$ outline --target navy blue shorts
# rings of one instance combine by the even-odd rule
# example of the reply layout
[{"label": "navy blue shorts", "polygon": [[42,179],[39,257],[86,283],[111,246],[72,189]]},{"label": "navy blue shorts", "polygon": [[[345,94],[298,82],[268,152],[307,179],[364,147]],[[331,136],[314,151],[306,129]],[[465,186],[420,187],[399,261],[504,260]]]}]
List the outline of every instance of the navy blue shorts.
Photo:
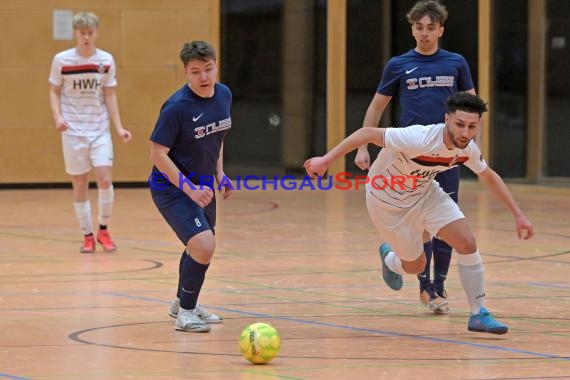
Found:
[{"label": "navy blue shorts", "polygon": [[443,190],[458,204],[459,183],[460,177],[460,167],[459,166],[440,173],[434,178],[440,185]]},{"label": "navy blue shorts", "polygon": [[169,186],[165,189],[151,189],[152,198],[156,206],[161,214],[176,234],[182,243],[186,245],[191,238],[199,233],[210,230],[215,234],[216,210],[216,202],[215,197],[210,204],[204,208],[201,207],[190,198],[181,190],[174,186]]}]

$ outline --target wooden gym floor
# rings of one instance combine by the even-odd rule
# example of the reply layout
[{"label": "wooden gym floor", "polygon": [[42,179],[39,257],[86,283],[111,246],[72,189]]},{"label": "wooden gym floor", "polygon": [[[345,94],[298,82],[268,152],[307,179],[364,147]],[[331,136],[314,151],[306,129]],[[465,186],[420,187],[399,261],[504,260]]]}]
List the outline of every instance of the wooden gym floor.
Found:
[{"label": "wooden gym floor", "polygon": [[[570,197],[570,189],[509,185],[520,204],[534,223],[537,235],[527,242],[517,240],[511,215],[475,182],[462,181],[461,205],[478,239],[486,269],[488,308],[511,329],[503,336],[467,332],[467,307],[454,259],[447,284],[451,314],[437,317],[419,306],[416,276],[406,276],[403,290],[394,293],[382,282],[377,249],[380,240],[368,218],[362,191],[235,191],[231,199],[220,203],[216,255],[209,270],[200,302],[226,319],[206,335],[174,331],[174,320],[167,315],[169,303],[175,293],[179,257],[183,248],[156,211],[146,189],[118,189],[111,231],[120,249],[115,253],[79,254],[80,237],[70,201],[71,190],[0,190],[0,333],[0,378],[17,379],[484,379],[570,379]],[[281,355],[268,365],[253,366],[239,355],[238,336],[247,324],[259,321],[269,322],[279,330],[282,340]],[[92,206],[96,210],[96,191],[91,191]]]}]

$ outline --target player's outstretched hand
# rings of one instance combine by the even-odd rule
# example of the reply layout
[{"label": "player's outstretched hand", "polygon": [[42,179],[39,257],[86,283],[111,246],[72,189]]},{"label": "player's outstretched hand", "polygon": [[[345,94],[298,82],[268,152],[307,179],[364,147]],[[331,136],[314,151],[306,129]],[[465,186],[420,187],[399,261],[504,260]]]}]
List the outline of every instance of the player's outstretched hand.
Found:
[{"label": "player's outstretched hand", "polygon": [[324,176],[328,168],[328,164],[323,157],[314,157],[305,161],[304,166],[310,178],[314,179],[318,176]]},{"label": "player's outstretched hand", "polygon": [[528,218],[525,215],[521,214],[520,216],[516,217],[515,222],[516,220],[516,224],[517,234],[520,239],[522,239],[527,240],[534,236],[534,228],[532,224]]}]

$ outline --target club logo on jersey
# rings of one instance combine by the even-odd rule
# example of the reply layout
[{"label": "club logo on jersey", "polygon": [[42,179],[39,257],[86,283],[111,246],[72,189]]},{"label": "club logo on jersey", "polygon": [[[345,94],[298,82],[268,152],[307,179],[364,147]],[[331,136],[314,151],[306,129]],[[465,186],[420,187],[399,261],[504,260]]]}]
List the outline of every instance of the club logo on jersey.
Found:
[{"label": "club logo on jersey", "polygon": [[459,155],[455,155],[455,157],[453,157],[450,161],[448,165],[450,167],[452,166],[457,162],[459,157],[457,156]]},{"label": "club logo on jersey", "polygon": [[72,80],[72,88],[75,90],[95,90],[101,87],[101,81],[100,81],[95,78],[86,78],[82,79]]},{"label": "club logo on jersey", "polygon": [[99,64],[97,68],[97,72],[100,74],[102,74],[106,72],[106,68],[104,64],[103,63],[99,63]]},{"label": "club logo on jersey", "polygon": [[231,118],[227,118],[219,121],[218,123],[214,122],[208,124],[204,126],[197,127],[194,129],[196,133],[195,136],[196,139],[200,139],[208,135],[219,132],[224,131],[231,128]]},{"label": "club logo on jersey", "polygon": [[414,90],[420,88],[445,87],[454,87],[454,76],[436,76],[435,78],[431,77],[410,78],[406,80],[407,89]]}]

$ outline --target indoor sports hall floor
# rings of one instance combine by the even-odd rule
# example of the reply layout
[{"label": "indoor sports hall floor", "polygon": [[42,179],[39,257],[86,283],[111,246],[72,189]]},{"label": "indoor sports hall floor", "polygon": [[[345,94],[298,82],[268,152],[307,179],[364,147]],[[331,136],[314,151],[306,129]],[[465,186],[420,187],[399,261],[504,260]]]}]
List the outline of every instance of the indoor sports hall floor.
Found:
[{"label": "indoor sports hall floor", "polygon": [[[476,235],[486,268],[488,308],[511,329],[505,336],[467,332],[467,307],[454,259],[447,284],[451,314],[440,317],[420,308],[415,276],[407,276],[403,290],[394,293],[382,282],[377,249],[380,240],[368,218],[362,191],[235,191],[231,199],[220,203],[217,252],[209,270],[200,302],[226,319],[207,334],[175,332],[173,319],[168,316],[168,305],[175,292],[179,257],[183,248],[155,209],[146,189],[117,189],[115,214],[110,229],[120,249],[115,253],[79,254],[80,237],[70,201],[70,190],[0,190],[0,379],[439,379],[570,379],[570,189],[509,185],[522,207],[535,225],[537,237],[525,242],[517,240],[511,214],[474,182],[462,181],[461,204]],[[281,354],[268,365],[252,365],[240,356],[238,336],[245,325],[260,321],[271,323],[281,333]],[[96,210],[96,191],[90,197]]]}]

